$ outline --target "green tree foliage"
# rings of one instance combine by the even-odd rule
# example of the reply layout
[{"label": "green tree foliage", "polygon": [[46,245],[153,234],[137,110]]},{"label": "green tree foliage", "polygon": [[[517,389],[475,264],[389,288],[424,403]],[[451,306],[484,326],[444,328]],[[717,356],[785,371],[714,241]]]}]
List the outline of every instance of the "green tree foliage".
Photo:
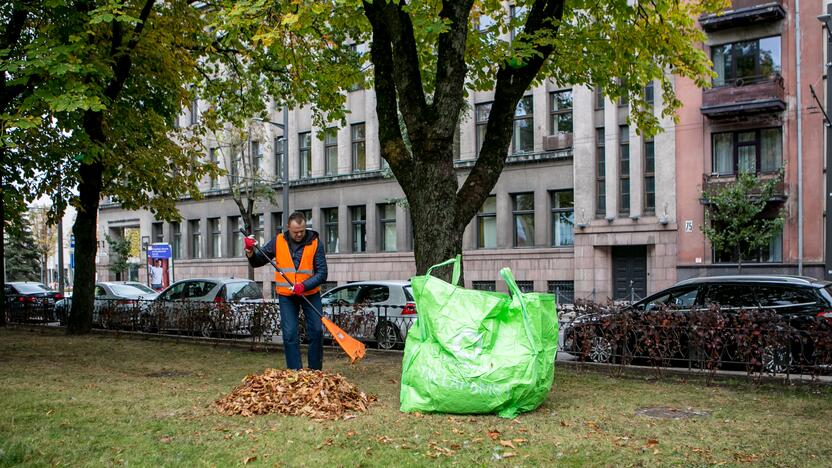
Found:
[{"label": "green tree foliage", "polygon": [[212,41],[200,11],[186,2],[158,2],[151,0],[50,0],[45,2],[13,1],[1,6],[5,30],[0,47],[0,73],[3,89],[0,111],[2,130],[4,202],[8,193],[13,193],[11,204],[18,207],[20,200],[50,195],[54,203],[54,217],[60,215],[69,202],[79,210],[73,230],[76,241],[76,262],[74,294],[68,329],[72,333],[90,330],[96,250],[96,225],[99,202],[104,196],[128,209],[148,208],[160,219],[178,219],[175,203],[184,194],[199,198],[198,182],[206,175],[217,175],[215,166],[203,161],[202,128],[173,129],[173,120],[194,96],[187,84],[196,80],[197,63]]},{"label": "green tree foliage", "polygon": [[715,252],[730,252],[737,261],[740,273],[743,259],[753,258],[760,249],[766,248],[770,243],[771,239],[783,229],[785,215],[782,208],[773,216],[763,216],[771,199],[775,196],[782,183],[782,176],[761,181],[756,175],[748,173],[740,173],[735,182],[730,182],[721,187],[701,193],[707,204],[703,233],[711,242]]},{"label": "green tree foliage", "polygon": [[36,248],[35,242],[29,222],[24,215],[21,221],[19,228],[8,232],[4,243],[6,275],[9,281],[34,281],[39,282],[41,269],[40,256]]},{"label": "green tree foliage", "polygon": [[[456,0],[283,2],[272,0],[220,1],[213,24],[221,47],[235,52],[250,67],[231,88],[214,80],[214,95],[220,96],[223,89],[272,95],[278,102],[293,105],[313,102],[317,126],[342,117],[346,90],[362,80],[362,72],[370,69],[376,97],[381,152],[407,197],[414,233],[417,272],[461,252],[463,231],[495,185],[507,159],[515,107],[528,88],[549,78],[563,85],[587,85],[601,88],[609,98],[629,97],[632,123],[647,136],[657,132],[659,120],[642,94],[645,84],[656,81],[663,93],[661,115],[673,116],[680,105],[673,88],[674,77],[686,77],[701,86],[707,86],[711,62],[697,45],[705,37],[695,24],[700,14],[728,7],[727,0],[653,0],[649,2],[620,0],[516,0],[511,10],[500,0]],[[453,164],[452,139],[468,93],[479,90],[495,90],[483,144],[475,164],[460,187]],[[349,44],[370,43],[370,54],[357,54]],[[405,130],[399,129],[399,113],[403,118]]]}]

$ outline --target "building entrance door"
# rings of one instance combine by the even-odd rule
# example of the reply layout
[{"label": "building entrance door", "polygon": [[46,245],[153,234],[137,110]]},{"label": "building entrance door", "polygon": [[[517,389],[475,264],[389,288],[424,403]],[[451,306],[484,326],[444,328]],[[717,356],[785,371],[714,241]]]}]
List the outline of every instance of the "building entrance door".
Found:
[{"label": "building entrance door", "polygon": [[613,282],[613,299],[631,300],[631,298],[638,300],[646,296],[646,282],[647,278],[646,259],[646,246],[625,246],[613,247],[612,252]]}]

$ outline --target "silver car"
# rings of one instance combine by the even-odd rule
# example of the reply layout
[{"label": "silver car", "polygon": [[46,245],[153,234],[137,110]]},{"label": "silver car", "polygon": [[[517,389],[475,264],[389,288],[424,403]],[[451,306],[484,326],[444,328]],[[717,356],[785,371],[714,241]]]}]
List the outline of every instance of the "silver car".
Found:
[{"label": "silver car", "polygon": [[[130,282],[112,281],[114,282],[99,282],[95,284],[94,294],[93,325],[103,328],[132,328],[143,304],[156,298],[158,293],[140,283]],[[62,324],[65,324],[73,299],[69,296],[55,303],[55,311]],[[136,284],[143,286],[137,288]]]},{"label": "silver car", "polygon": [[391,349],[402,346],[408,331],[416,318],[416,306],[409,281],[363,281],[349,284],[331,289],[322,295],[324,313],[349,334],[358,339],[376,342],[380,349]]},{"label": "silver car", "polygon": [[247,279],[223,278],[197,278],[177,281],[163,291],[159,295],[142,314],[141,323],[144,331],[176,331],[193,333],[207,337],[217,335],[246,335],[257,333],[272,335],[276,333],[277,312],[271,313],[263,299],[262,292],[258,283]]}]

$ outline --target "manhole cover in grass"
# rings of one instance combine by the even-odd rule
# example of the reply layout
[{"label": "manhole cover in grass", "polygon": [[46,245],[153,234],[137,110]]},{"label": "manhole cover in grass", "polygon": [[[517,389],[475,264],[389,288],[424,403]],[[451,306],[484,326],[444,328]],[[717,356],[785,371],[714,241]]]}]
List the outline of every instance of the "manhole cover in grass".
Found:
[{"label": "manhole cover in grass", "polygon": [[682,409],[670,407],[649,407],[636,410],[635,414],[638,416],[643,416],[658,419],[684,419],[698,417],[705,417],[709,415],[706,411],[697,410],[690,408]]},{"label": "manhole cover in grass", "polygon": [[147,377],[160,378],[185,377],[191,375],[191,373],[186,371],[168,370],[163,369],[159,371],[146,374]]}]

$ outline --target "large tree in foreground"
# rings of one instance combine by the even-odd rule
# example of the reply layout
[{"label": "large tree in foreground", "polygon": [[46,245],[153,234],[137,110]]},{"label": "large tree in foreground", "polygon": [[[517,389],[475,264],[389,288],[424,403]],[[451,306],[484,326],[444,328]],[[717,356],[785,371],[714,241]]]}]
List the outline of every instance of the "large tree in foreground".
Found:
[{"label": "large tree in foreground", "polygon": [[32,7],[44,3],[19,0],[1,8],[5,25],[21,25],[12,49],[1,50],[0,73],[6,78],[0,117],[3,129],[3,167],[17,168],[13,182],[26,199],[50,194],[57,217],[69,202],[78,210],[73,228],[76,261],[72,307],[67,325],[69,333],[82,333],[91,329],[99,201],[105,196],[128,209],[148,208],[160,219],[178,219],[175,203],[184,193],[199,198],[198,182],[206,174],[216,174],[214,166],[204,161],[198,133],[174,130],[173,121],[192,97],[186,85],[195,81],[196,63],[211,41],[200,12],[185,2],[159,2],[152,0],[51,0],[46,7]]},{"label": "large tree in foreground", "polygon": [[[329,78],[327,56],[302,55],[292,61],[293,46],[312,36],[332,39],[330,49],[348,48],[337,41],[346,26],[355,43],[369,41],[381,152],[407,197],[414,229],[416,270],[423,274],[429,266],[462,252],[462,232],[496,184],[507,158],[516,106],[528,88],[549,78],[561,84],[598,86],[611,98],[629,97],[632,122],[648,135],[657,131],[658,121],[641,92],[648,82],[658,82],[663,93],[664,115],[672,115],[679,106],[673,87],[674,76],[692,78],[699,86],[706,86],[710,62],[697,45],[704,37],[695,22],[701,14],[728,6],[726,0],[573,0],[516,0],[511,7],[497,0],[330,1],[308,3],[244,0],[227,7],[222,29],[235,39],[246,33],[250,43],[263,45],[256,54],[277,55],[300,84]],[[494,89],[494,96],[479,157],[460,187],[453,163],[453,137],[469,91]],[[404,132],[399,126],[399,115],[404,122]],[[332,104],[326,101],[321,107],[325,110]]]}]

